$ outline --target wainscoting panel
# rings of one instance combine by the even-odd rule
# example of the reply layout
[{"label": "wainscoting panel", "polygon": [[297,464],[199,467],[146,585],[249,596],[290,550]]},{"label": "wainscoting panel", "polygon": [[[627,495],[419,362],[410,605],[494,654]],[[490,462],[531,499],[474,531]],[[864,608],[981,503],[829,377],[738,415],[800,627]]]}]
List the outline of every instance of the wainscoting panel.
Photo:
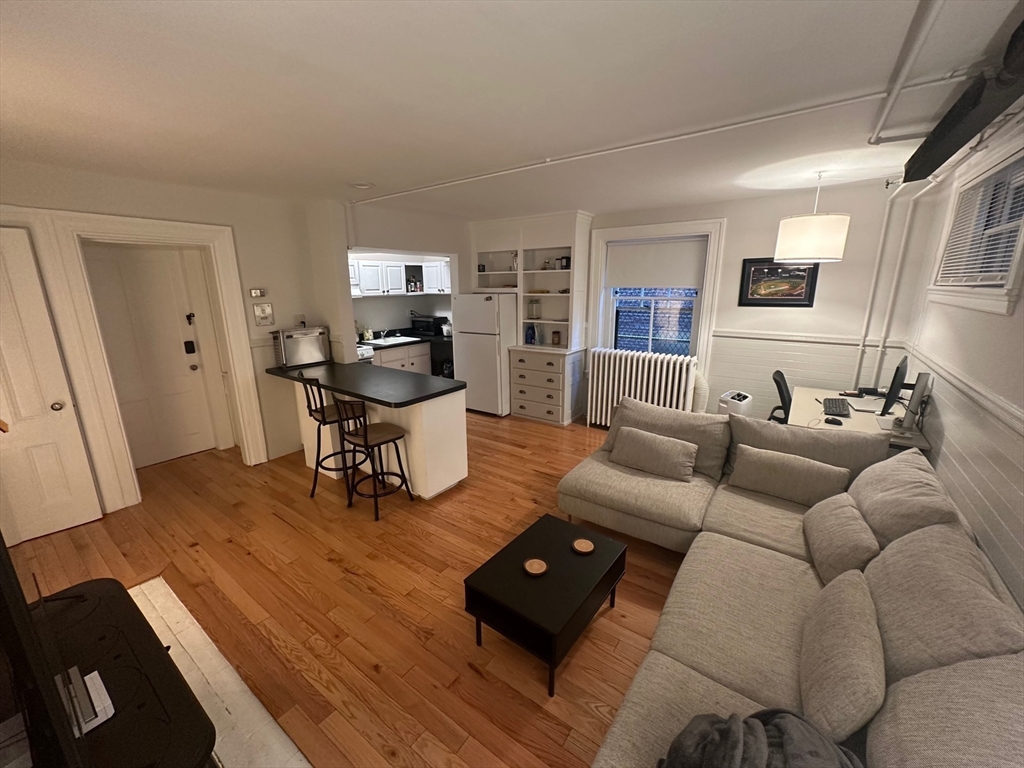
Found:
[{"label": "wainscoting panel", "polygon": [[[780,403],[772,377],[773,372],[778,369],[784,372],[791,388],[801,386],[842,390],[851,386],[856,369],[858,351],[855,341],[843,339],[814,341],[799,336],[791,340],[783,338],[741,338],[731,332],[726,336],[715,334],[710,363],[706,370],[710,389],[707,411],[716,412],[720,394],[738,388],[754,397],[752,417],[767,418],[772,408]],[[868,348],[865,353],[860,380],[867,386],[874,374],[877,348]],[[903,350],[890,350],[885,358],[894,365]],[[891,371],[883,371],[882,378],[889,379]]]},{"label": "wainscoting panel", "polygon": [[933,376],[932,402],[924,424],[924,432],[933,449],[929,457],[954,501],[972,526],[979,543],[1001,575],[1018,603],[1024,605],[1024,436],[1019,429],[980,404],[980,395],[967,391],[971,388],[962,381],[954,382],[916,356],[914,371],[930,371]]}]

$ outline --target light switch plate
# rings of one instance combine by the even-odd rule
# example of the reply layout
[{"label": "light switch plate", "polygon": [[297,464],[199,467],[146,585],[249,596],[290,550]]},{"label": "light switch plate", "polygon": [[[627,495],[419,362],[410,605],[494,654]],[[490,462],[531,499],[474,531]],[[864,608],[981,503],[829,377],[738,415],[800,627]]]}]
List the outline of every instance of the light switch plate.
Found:
[{"label": "light switch plate", "polygon": [[255,319],[256,326],[267,326],[274,325],[274,318],[272,304],[269,303],[253,304],[253,308]]}]

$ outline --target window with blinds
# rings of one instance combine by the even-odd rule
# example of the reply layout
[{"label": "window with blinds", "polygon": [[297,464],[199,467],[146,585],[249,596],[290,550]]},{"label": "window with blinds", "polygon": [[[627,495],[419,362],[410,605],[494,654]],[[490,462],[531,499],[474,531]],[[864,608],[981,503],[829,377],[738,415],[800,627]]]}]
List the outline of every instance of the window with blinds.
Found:
[{"label": "window with blinds", "polygon": [[959,194],[951,228],[935,283],[940,286],[979,287],[1005,287],[1015,257],[1020,253],[1021,227],[1024,216],[1024,158],[1020,158],[965,188]]}]

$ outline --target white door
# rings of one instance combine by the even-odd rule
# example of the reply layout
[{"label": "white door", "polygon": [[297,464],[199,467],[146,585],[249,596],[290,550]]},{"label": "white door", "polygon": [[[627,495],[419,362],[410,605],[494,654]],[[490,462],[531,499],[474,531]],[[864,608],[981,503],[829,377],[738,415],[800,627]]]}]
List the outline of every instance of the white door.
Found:
[{"label": "white door", "polygon": [[441,262],[427,262],[422,265],[423,281],[423,288],[425,293],[438,293],[442,291]]},{"label": "white door", "polygon": [[453,326],[456,331],[476,333],[499,334],[499,319],[497,294],[460,294],[452,297]]},{"label": "white door", "polygon": [[451,285],[450,262],[446,261],[442,263],[442,293],[451,294]]},{"label": "white door", "polygon": [[[139,468],[215,447],[214,430],[202,372],[203,360],[196,342],[195,326],[188,323],[187,315],[192,312],[186,288],[180,249],[169,247],[86,244],[83,248],[94,304],[134,465]],[[191,342],[194,354],[187,351],[185,342]]]},{"label": "white door", "polygon": [[384,288],[381,262],[357,261],[360,292],[363,295],[379,295],[383,294]]},{"label": "white door", "polygon": [[384,276],[384,292],[389,295],[406,293],[405,272],[405,267],[404,263],[396,262],[384,262],[383,266]]},{"label": "white door", "polygon": [[23,229],[0,228],[0,418],[7,422],[10,432],[0,435],[0,528],[8,545],[86,523],[101,516],[100,506],[79,424],[28,235]]},{"label": "white door", "polygon": [[469,333],[456,333],[454,340],[455,377],[466,382],[466,405],[468,409],[503,415],[502,410],[499,337],[495,335],[489,335]]}]

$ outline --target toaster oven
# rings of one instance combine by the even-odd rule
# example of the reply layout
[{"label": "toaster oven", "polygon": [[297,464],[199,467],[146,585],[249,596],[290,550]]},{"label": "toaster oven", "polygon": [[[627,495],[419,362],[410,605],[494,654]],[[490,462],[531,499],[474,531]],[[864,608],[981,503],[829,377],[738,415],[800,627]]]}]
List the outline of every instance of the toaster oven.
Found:
[{"label": "toaster oven", "polygon": [[276,364],[281,367],[292,368],[331,361],[331,350],[329,336],[329,329],[326,325],[276,330],[271,332],[273,342]]}]

